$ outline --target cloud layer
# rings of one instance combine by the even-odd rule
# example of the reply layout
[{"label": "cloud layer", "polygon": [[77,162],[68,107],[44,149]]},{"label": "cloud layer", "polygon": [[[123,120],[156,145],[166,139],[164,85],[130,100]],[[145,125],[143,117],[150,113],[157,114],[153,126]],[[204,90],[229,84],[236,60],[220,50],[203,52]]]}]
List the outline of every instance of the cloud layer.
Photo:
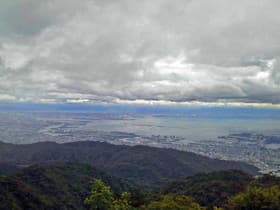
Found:
[{"label": "cloud layer", "polygon": [[157,101],[187,102],[191,101],[212,102],[280,103],[280,0],[238,0],[234,1],[214,0],[210,1],[196,0],[141,0],[48,0],[12,0],[0,2],[0,101],[67,102],[86,102],[90,103],[132,101]]}]

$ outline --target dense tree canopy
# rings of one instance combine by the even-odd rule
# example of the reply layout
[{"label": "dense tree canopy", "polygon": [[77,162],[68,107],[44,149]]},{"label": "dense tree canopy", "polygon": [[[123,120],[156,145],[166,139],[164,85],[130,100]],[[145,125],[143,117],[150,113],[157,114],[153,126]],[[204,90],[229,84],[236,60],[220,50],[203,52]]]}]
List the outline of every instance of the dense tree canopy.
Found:
[{"label": "dense tree canopy", "polygon": [[191,177],[175,180],[159,189],[153,188],[148,189],[146,186],[140,185],[121,179],[114,177],[85,164],[68,163],[66,164],[40,166],[31,166],[22,170],[20,173],[2,176],[0,174],[0,209],[36,210],[38,209],[47,210],[51,209],[56,210],[77,210],[96,209],[103,210],[151,210],[155,209],[164,210],[186,210],[191,209],[198,210],[202,209],[213,210],[279,210],[280,186],[280,178],[275,176],[267,175],[259,177],[255,177],[236,171],[219,172],[200,174]]},{"label": "dense tree canopy", "polygon": [[85,199],[85,204],[89,205],[91,210],[106,210],[110,209],[111,206],[113,201],[113,195],[109,187],[104,184],[102,180],[98,179],[95,179],[92,184],[90,196]]},{"label": "dense tree canopy", "polygon": [[229,203],[229,209],[236,210],[280,210],[280,187],[278,186],[273,186],[271,187],[266,188],[260,187],[252,187],[248,188],[245,192],[238,193],[238,194],[230,198]]},{"label": "dense tree canopy", "polygon": [[145,209],[150,210],[194,210],[202,210],[206,209],[202,207],[197,203],[195,201],[195,200],[191,197],[183,195],[174,195],[171,194],[163,196],[162,197],[159,201],[154,201],[147,205]]},{"label": "dense tree canopy", "polygon": [[92,183],[90,195],[84,200],[85,204],[88,205],[90,210],[128,210],[132,208],[129,203],[130,193],[126,192],[123,192],[119,198],[114,197],[114,196],[109,186],[105,185],[105,183],[100,179],[94,179]]}]

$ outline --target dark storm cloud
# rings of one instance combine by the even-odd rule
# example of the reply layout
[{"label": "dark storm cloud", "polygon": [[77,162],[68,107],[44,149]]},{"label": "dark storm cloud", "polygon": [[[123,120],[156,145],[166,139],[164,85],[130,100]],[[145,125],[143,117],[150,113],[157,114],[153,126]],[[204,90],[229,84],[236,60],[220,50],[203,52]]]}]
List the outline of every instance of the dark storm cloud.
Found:
[{"label": "dark storm cloud", "polygon": [[249,102],[280,103],[280,72],[279,68],[280,56],[280,16],[278,12],[280,5],[278,0],[247,0],[232,1],[216,0],[210,1],[194,0],[190,1],[182,0],[171,1],[167,0],[144,1],[128,0],[83,0],[79,1],[69,0],[12,0],[0,2],[0,100],[56,102],[109,102],[133,100],[189,101],[216,102]]}]

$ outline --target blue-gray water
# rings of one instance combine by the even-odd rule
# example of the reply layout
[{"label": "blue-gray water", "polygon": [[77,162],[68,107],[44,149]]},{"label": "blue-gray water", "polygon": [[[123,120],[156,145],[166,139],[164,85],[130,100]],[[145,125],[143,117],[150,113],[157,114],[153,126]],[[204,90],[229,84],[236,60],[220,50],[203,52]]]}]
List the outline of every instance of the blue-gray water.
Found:
[{"label": "blue-gray water", "polygon": [[[1,128],[10,127],[10,134],[20,132],[24,132],[33,130],[32,125],[34,119],[34,123],[45,127],[44,121],[48,120],[50,125],[58,121],[67,121],[79,122],[87,122],[79,126],[79,130],[89,130],[112,131],[128,132],[143,135],[172,135],[185,137],[185,141],[196,141],[217,139],[218,136],[244,132],[255,132],[267,135],[280,135],[280,109],[258,108],[208,107],[196,107],[140,106],[104,105],[95,106],[70,104],[47,105],[43,104],[0,104]],[[7,134],[5,138],[0,134],[1,140],[6,141],[16,142],[18,139],[7,139]],[[32,139],[25,139],[26,143]],[[20,143],[25,143],[24,140]]]},{"label": "blue-gray water", "polygon": [[0,104],[0,141],[23,144],[41,141],[55,141],[60,143],[65,142],[89,140],[94,141],[107,141],[111,143],[132,145],[139,144],[162,147],[169,147],[191,151],[204,155],[217,158],[246,161],[259,167],[264,171],[280,170],[280,109],[266,108],[207,107],[194,107],[142,106],[104,105],[93,106],[87,105],[63,104],[50,105],[34,104]]}]

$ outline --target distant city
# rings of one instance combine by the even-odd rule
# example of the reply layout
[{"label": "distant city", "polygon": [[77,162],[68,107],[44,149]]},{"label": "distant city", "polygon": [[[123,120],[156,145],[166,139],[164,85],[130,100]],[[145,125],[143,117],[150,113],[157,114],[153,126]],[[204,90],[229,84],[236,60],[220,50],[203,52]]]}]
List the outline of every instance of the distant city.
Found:
[{"label": "distant city", "polygon": [[216,112],[216,117],[206,115],[207,109],[202,112],[202,117],[197,114],[195,109],[186,113],[168,112],[164,111],[148,115],[142,112],[130,112],[124,113],[120,111],[105,112],[59,111],[10,111],[0,112],[0,140],[4,142],[23,144],[44,141],[54,141],[59,143],[79,141],[105,141],[114,144],[137,145],[146,145],[155,147],[170,148],[181,150],[188,151],[218,159],[242,161],[252,164],[260,168],[261,172],[280,175],[280,127],[278,130],[278,119],[267,119],[263,113],[261,117],[255,116],[246,120],[242,119],[242,111],[233,111],[239,114],[237,119],[233,119],[232,113],[223,109]]}]

